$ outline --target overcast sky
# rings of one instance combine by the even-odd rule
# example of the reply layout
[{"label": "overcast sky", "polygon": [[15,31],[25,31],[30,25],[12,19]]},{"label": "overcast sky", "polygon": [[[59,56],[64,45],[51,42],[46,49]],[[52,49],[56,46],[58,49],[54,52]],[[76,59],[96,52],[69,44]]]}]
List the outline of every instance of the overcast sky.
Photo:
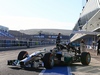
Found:
[{"label": "overcast sky", "polygon": [[74,28],[75,24],[77,21],[79,17],[81,12],[82,12],[82,7],[85,3],[85,0],[0,0],[0,25],[8,27],[11,30],[34,29],[63,29],[72,30]]}]

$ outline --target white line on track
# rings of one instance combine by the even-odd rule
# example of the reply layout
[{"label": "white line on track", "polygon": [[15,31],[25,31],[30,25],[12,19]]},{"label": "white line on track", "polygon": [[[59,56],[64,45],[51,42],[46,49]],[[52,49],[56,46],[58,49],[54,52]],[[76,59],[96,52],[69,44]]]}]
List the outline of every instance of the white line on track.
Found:
[{"label": "white line on track", "polygon": [[46,70],[45,68],[44,71],[43,69],[39,75],[43,75],[43,74]]},{"label": "white line on track", "polygon": [[69,67],[67,67],[68,71],[68,75],[72,75],[71,70],[71,68]]}]

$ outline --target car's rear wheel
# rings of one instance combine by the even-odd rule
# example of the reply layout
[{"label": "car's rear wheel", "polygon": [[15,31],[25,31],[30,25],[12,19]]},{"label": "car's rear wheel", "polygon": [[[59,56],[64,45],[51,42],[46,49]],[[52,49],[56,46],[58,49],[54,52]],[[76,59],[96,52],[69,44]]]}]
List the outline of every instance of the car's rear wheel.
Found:
[{"label": "car's rear wheel", "polygon": [[51,69],[54,65],[54,58],[53,54],[49,53],[46,53],[43,58],[44,66],[46,69]]},{"label": "car's rear wheel", "polygon": [[89,64],[91,60],[91,56],[89,52],[83,52],[81,55],[81,63],[84,65],[89,65]]}]

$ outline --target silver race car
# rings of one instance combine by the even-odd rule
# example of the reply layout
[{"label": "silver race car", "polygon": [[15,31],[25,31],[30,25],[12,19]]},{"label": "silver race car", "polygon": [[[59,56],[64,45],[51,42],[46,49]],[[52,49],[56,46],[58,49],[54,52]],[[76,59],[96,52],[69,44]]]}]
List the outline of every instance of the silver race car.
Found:
[{"label": "silver race car", "polygon": [[[30,67],[37,68],[41,67],[45,67],[46,69],[50,69],[54,67],[52,66],[59,65],[57,66],[62,65],[69,65],[75,62],[81,62],[83,66],[84,65],[89,65],[90,61],[91,61],[91,57],[89,52],[84,52],[80,53],[79,50],[78,51],[75,47],[63,45],[64,44],[59,44],[58,47],[53,48],[52,50],[48,50],[48,52],[45,48],[43,51],[39,51],[33,52],[33,53],[29,55],[27,51],[21,51],[18,55],[17,60],[8,60],[7,63],[8,65],[17,66],[22,67],[20,68]],[[71,50],[68,50],[69,49]]]}]

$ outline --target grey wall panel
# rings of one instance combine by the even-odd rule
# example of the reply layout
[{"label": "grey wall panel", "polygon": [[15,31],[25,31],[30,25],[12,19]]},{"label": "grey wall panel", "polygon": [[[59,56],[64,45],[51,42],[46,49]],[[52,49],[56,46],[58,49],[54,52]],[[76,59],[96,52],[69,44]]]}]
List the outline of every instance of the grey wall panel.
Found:
[{"label": "grey wall panel", "polygon": [[82,12],[80,16],[81,17],[82,17],[95,10],[99,9],[99,4],[98,0],[88,0],[88,1],[84,7]]}]

